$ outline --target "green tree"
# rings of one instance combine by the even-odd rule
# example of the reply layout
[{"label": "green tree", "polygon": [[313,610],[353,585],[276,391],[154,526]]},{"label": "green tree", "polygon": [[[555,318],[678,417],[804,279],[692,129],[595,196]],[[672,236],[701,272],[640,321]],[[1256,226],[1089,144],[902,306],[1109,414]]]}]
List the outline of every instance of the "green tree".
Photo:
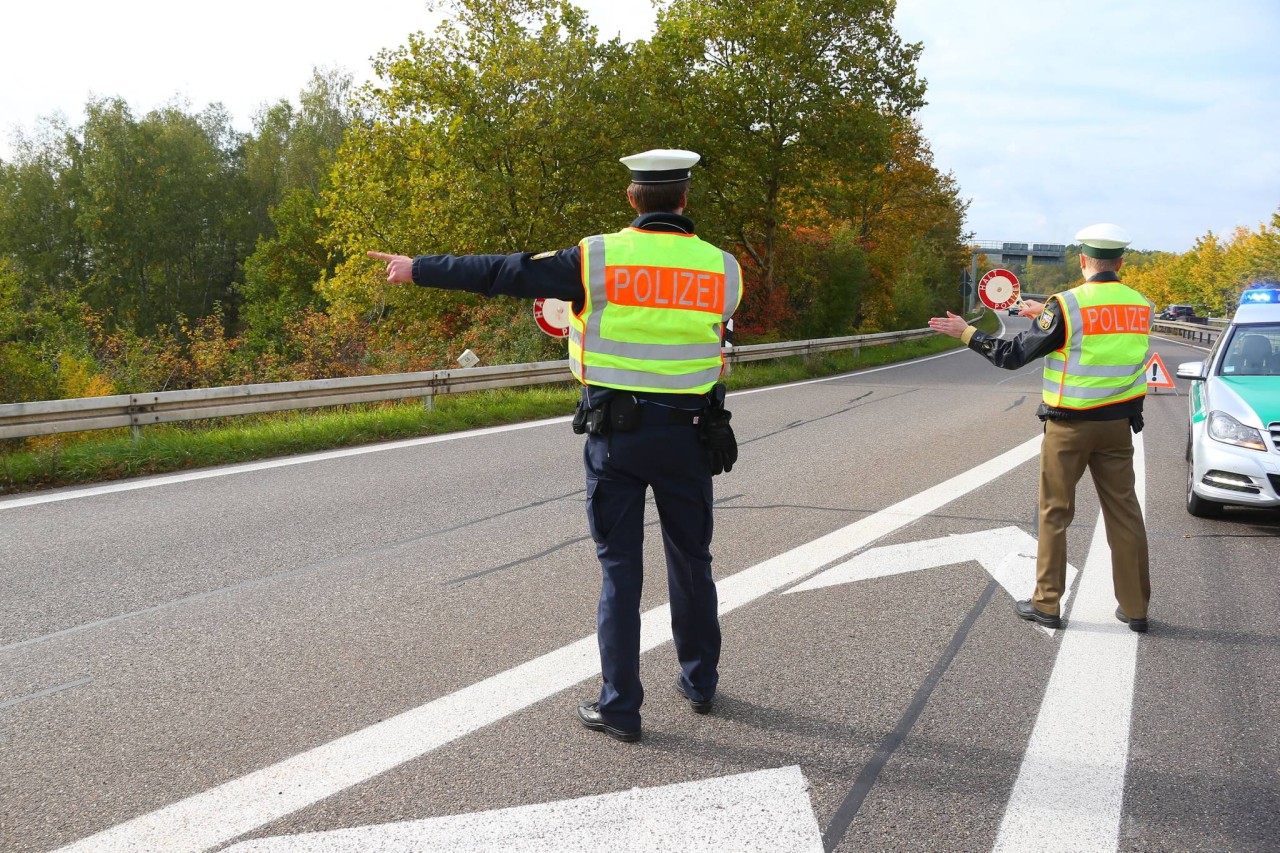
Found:
[{"label": "green tree", "polygon": [[[629,100],[625,69],[628,54],[617,40],[600,44],[582,9],[554,0],[454,0],[451,17],[431,37],[414,33],[406,47],[384,53],[374,66],[387,83],[361,91],[364,118],[351,128],[333,172],[334,186],[327,196],[332,240],[349,260],[321,288],[334,310],[377,319],[391,314],[402,333],[446,337],[465,332],[480,309],[475,298],[462,294],[384,287],[363,251],[377,247],[396,252],[496,253],[561,248],[585,236],[626,222],[626,203],[619,190],[619,140],[639,103]],[[504,305],[510,321],[545,355],[559,352],[529,323],[527,306]]]},{"label": "green tree", "polygon": [[[851,227],[843,226],[832,232],[814,228],[783,230],[778,252],[778,268],[787,281],[787,323],[779,332],[778,337],[813,338],[831,337],[851,334],[858,324],[858,314],[864,289],[869,280],[869,263],[862,241]],[[765,327],[765,323],[748,311],[737,324],[749,329]]]},{"label": "green tree", "polygon": [[779,237],[785,224],[805,225],[804,214],[825,203],[823,183],[835,175],[854,173],[889,158],[895,122],[921,107],[924,88],[915,71],[920,45],[904,43],[892,27],[893,0],[780,0],[764,4],[747,0],[675,0],[659,14],[656,36],[641,52],[641,74],[654,102],[640,117],[652,142],[689,147],[704,154],[692,204],[700,213],[700,229],[718,240],[731,240],[740,247],[753,280],[746,299],[777,302]]},{"label": "green tree", "polygon": [[820,196],[810,215],[826,222],[827,230],[849,229],[867,255],[867,273],[853,322],[865,331],[920,325],[921,319],[958,306],[957,282],[971,259],[962,226],[967,203],[961,200],[955,178],[935,168],[932,153],[915,119],[888,119],[892,137],[875,164],[835,163],[820,185]]},{"label": "green tree", "polygon": [[41,293],[53,291],[64,293],[74,291],[85,276],[87,261],[84,241],[76,223],[77,200],[80,185],[78,141],[63,119],[49,119],[42,122],[34,136],[19,134],[16,139],[14,160],[7,163],[0,162],[0,254],[13,259],[28,304]]},{"label": "green tree", "polygon": [[330,187],[330,169],[355,114],[351,102],[352,77],[346,72],[317,70],[301,93],[299,110],[284,100],[262,111],[257,118],[255,132],[246,143],[245,167],[258,233],[256,249],[245,261],[243,280],[236,288],[241,301],[241,320],[254,351],[275,351],[289,319],[306,310],[321,310],[325,304],[315,287],[332,274],[341,256],[330,249],[326,236],[330,226],[322,211],[323,195]]},{"label": "green tree", "polygon": [[146,331],[162,323],[176,323],[180,316],[204,316],[219,302],[230,303],[232,284],[252,233],[244,202],[245,193],[238,166],[239,142],[227,113],[216,105],[195,116],[173,104],[136,120],[126,104],[116,98],[89,102],[81,158],[82,187],[78,195],[77,221],[87,253],[87,298],[93,307],[110,312],[115,322]]}]

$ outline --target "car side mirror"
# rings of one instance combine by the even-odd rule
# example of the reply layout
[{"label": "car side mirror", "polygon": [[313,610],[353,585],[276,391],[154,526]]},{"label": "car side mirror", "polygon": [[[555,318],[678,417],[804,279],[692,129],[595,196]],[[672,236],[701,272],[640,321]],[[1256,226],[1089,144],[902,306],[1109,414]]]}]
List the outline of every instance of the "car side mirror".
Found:
[{"label": "car side mirror", "polygon": [[1198,362],[1179,363],[1176,373],[1178,378],[1197,380],[1204,380],[1206,379],[1204,362]]}]

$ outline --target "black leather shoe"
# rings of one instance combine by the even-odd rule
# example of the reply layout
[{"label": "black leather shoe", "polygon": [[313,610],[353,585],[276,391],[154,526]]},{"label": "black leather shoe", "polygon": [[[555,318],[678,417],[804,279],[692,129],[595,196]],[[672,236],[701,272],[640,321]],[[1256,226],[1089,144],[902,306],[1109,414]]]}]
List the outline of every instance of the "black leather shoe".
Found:
[{"label": "black leather shoe", "polygon": [[700,700],[694,700],[689,697],[683,687],[681,678],[678,676],[674,684],[676,692],[683,697],[688,700],[694,712],[700,714],[707,714],[713,709],[714,699]]},{"label": "black leather shoe", "polygon": [[1046,614],[1040,611],[1033,606],[1030,600],[1024,600],[1015,602],[1015,609],[1019,617],[1053,629],[1060,629],[1063,623],[1059,616]]},{"label": "black leather shoe", "polygon": [[1131,631],[1145,634],[1148,630],[1148,621],[1146,618],[1136,619],[1131,619],[1125,614],[1121,608],[1117,607],[1115,615],[1120,622],[1128,624]]},{"label": "black leather shoe", "polygon": [[577,709],[577,716],[582,725],[591,730],[600,731],[617,740],[624,742],[634,742],[639,740],[641,736],[641,730],[624,730],[608,724],[603,718],[599,710],[599,702],[583,702]]}]

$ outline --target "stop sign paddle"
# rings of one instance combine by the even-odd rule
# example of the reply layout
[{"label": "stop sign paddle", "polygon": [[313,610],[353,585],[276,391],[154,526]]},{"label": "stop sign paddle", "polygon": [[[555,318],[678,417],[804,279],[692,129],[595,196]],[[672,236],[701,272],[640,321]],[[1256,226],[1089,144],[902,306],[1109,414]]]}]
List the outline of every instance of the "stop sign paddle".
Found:
[{"label": "stop sign paddle", "polygon": [[985,274],[978,283],[978,295],[981,302],[987,307],[994,310],[1003,310],[1012,306],[1025,307],[1020,295],[1020,287],[1019,280],[1013,272],[1003,269],[993,269]]},{"label": "stop sign paddle", "polygon": [[539,328],[546,334],[553,337],[568,337],[570,325],[569,319],[571,303],[553,298],[539,298],[534,301],[534,317]]}]

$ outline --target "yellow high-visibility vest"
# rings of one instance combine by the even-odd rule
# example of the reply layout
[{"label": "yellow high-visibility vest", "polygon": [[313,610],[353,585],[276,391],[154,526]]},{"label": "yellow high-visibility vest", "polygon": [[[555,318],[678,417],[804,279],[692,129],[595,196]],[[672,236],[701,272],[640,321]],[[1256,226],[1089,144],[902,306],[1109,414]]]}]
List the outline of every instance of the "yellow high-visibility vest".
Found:
[{"label": "yellow high-visibility vest", "polygon": [[580,242],[585,300],[581,312],[570,317],[569,354],[572,373],[582,384],[643,392],[706,393],[722,375],[721,329],[741,301],[741,268],[734,257],[690,234],[649,231],[629,227],[618,233],[588,237]]},{"label": "yellow high-visibility vest", "polygon": [[1145,365],[1149,355],[1149,335],[1153,305],[1138,292],[1118,282],[1089,282],[1051,297],[1051,302],[1057,302],[1065,323],[1066,339],[1062,348],[1045,357],[1042,399],[1046,405],[1056,408],[1078,410],[1095,408],[1143,397],[1146,392]]}]

